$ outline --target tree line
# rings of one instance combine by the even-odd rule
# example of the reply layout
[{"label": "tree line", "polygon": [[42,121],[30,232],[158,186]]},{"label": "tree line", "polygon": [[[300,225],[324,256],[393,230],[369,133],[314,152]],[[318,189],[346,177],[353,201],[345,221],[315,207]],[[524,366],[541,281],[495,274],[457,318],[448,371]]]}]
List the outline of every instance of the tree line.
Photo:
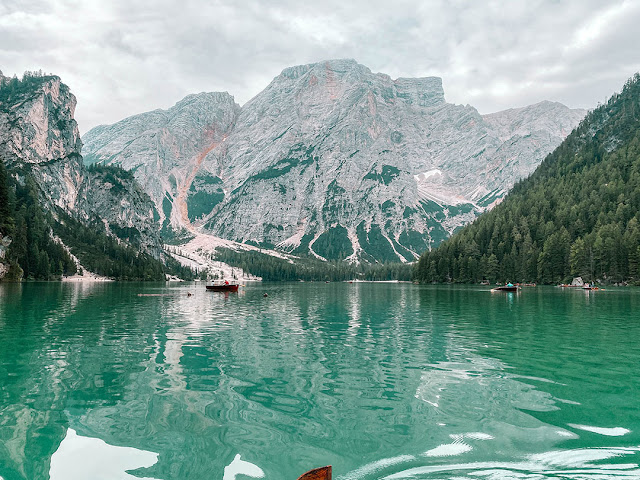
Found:
[{"label": "tree line", "polygon": [[325,281],[372,280],[378,281],[391,280],[411,280],[411,266],[407,264],[395,263],[371,264],[350,264],[343,261],[326,262],[308,257],[297,257],[291,262],[285,259],[254,251],[247,251],[239,252],[225,248],[217,248],[215,260],[223,262],[234,267],[240,268],[244,271],[260,277],[266,281]]},{"label": "tree line", "polygon": [[40,70],[38,71],[25,71],[21,79],[16,76],[9,78],[0,79],[0,103],[4,102],[9,103],[14,101],[26,94],[34,91],[45,82],[58,77],[46,74]]}]

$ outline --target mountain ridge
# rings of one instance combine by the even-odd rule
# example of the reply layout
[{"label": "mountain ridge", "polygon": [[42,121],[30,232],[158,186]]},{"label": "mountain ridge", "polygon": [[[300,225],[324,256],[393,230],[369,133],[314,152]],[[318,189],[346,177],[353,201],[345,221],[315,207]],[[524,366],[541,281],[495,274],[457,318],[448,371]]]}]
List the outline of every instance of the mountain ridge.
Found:
[{"label": "mountain ridge", "polygon": [[[332,60],[285,68],[264,90],[240,107],[228,93],[212,102],[201,94],[186,96],[200,106],[193,115],[185,113],[182,123],[139,126],[134,121],[160,115],[158,110],[130,117],[110,126],[94,128],[83,136],[87,161],[118,165],[133,172],[154,201],[166,235],[188,238],[199,233],[330,260],[369,261],[411,261],[498,201],[517,179],[527,176],[579,121],[584,113],[550,101],[482,116],[472,107],[446,103],[441,78],[393,79],[385,74],[373,72],[353,60]],[[190,138],[192,143],[186,147],[175,138]],[[342,246],[327,250],[329,243]]]}]

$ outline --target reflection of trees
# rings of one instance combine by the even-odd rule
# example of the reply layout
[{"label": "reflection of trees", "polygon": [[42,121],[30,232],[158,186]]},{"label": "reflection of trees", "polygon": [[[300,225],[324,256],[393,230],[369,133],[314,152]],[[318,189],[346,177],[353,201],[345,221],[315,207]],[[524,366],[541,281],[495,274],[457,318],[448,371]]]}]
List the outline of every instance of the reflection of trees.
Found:
[{"label": "reflection of trees", "polygon": [[27,284],[3,286],[3,327],[0,331],[0,363],[5,367],[0,370],[2,388],[2,403],[0,407],[0,433],[2,440],[0,450],[0,463],[6,471],[0,472],[6,480],[17,478],[47,478],[50,458],[65,435],[70,411],[81,412],[91,409],[116,405],[126,390],[126,374],[130,364],[131,352],[142,352],[139,343],[144,337],[132,336],[121,341],[114,341],[106,353],[101,348],[116,322],[123,327],[132,320],[125,312],[112,312],[112,317],[95,313],[109,311],[113,305],[112,300],[100,295],[84,298],[88,294],[86,285]]},{"label": "reflection of trees", "polygon": [[[34,337],[42,339],[45,334],[42,320],[55,314],[55,305],[61,298],[53,292],[51,303],[41,302],[29,295],[29,285],[2,285],[0,291],[2,296],[0,316],[0,382],[2,386],[0,408],[0,465],[4,468],[0,472],[6,480],[17,478],[46,478],[48,470],[48,459],[56,447],[50,442],[41,442],[40,437],[45,434],[60,441],[64,435],[65,429],[62,411],[60,368],[64,368],[65,362],[63,358],[53,358],[43,343],[34,343]],[[46,371],[42,364],[51,364]]]},{"label": "reflection of trees", "polygon": [[[209,478],[212,469],[221,471],[238,452],[251,461],[251,455],[272,459],[273,465],[259,465],[265,469],[303,470],[310,464],[357,453],[375,457],[392,446],[398,447],[397,431],[407,432],[407,443],[418,437],[411,424],[415,406],[397,400],[412,395],[421,372],[404,370],[402,354],[421,355],[420,336],[408,338],[400,331],[406,321],[392,294],[370,285],[352,285],[350,290],[333,287],[328,298],[325,292],[301,295],[297,288],[284,288],[265,301],[261,296],[242,301],[216,296],[137,297],[130,285],[99,286],[83,295],[78,285],[23,286],[27,293],[13,300],[21,305],[12,309],[10,320],[26,343],[19,360],[6,348],[0,354],[4,363],[21,369],[15,382],[6,390],[0,431],[4,439],[1,460],[13,472],[4,478],[46,478],[49,459],[70,426],[81,435],[99,438],[112,445],[128,446],[160,453],[158,464],[144,473],[159,478]],[[314,445],[303,453],[286,447],[300,444]],[[40,289],[37,303],[33,302],[34,289]],[[14,340],[17,332],[1,332]],[[34,442],[40,446],[34,456]]]}]

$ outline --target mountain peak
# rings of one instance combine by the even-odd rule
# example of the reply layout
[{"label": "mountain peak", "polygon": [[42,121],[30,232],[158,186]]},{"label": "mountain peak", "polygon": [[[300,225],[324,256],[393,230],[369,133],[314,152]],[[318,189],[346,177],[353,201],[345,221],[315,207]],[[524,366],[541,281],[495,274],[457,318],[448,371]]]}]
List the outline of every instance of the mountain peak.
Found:
[{"label": "mountain peak", "polygon": [[[276,85],[287,84],[292,81],[298,84],[312,87],[320,83],[334,89],[337,82],[351,85],[363,82],[377,85],[382,89],[391,88],[396,91],[398,96],[415,105],[428,107],[445,102],[444,92],[441,78],[437,77],[406,78],[402,77],[392,80],[389,75],[382,73],[374,73],[367,67],[352,59],[333,59],[320,62],[286,68],[271,84]],[[301,83],[303,76],[305,81]]]},{"label": "mountain peak", "polygon": [[202,92],[195,94],[189,94],[177,102],[174,106],[169,109],[171,111],[176,110],[180,110],[191,105],[200,103],[205,104],[235,104],[234,97],[225,91],[226,92]]},{"label": "mountain peak", "polygon": [[306,74],[311,71],[322,73],[323,71],[338,74],[343,74],[349,72],[360,72],[366,74],[371,74],[371,71],[365,66],[360,64],[353,59],[331,59],[324,61],[308,64],[289,67],[284,69],[279,76],[292,80],[294,80]]},{"label": "mountain peak", "polygon": [[[26,73],[21,80],[15,80],[20,87],[3,98],[0,102],[0,115],[4,115],[9,120],[0,125],[0,137],[8,140],[0,143],[0,155],[13,161],[35,164],[42,162],[46,163],[55,160],[79,154],[82,145],[74,113],[76,105],[76,98],[58,76]],[[6,135],[9,128],[25,133],[18,135]],[[7,77],[2,77],[3,84]]]}]

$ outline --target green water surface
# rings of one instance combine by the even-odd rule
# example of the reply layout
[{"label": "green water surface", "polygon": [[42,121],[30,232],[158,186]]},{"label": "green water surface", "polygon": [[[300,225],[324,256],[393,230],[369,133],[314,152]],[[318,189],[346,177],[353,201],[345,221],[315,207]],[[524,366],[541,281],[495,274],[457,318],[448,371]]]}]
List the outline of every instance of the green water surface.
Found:
[{"label": "green water surface", "polygon": [[4,479],[206,479],[243,480],[253,478],[293,480],[312,467],[333,464],[335,478],[344,480],[466,478],[484,479],[611,478],[640,478],[640,291],[628,288],[589,292],[546,287],[525,288],[520,294],[490,293],[486,288],[356,283],[253,284],[234,294],[207,292],[202,284],[63,283],[0,284],[0,477]]}]

